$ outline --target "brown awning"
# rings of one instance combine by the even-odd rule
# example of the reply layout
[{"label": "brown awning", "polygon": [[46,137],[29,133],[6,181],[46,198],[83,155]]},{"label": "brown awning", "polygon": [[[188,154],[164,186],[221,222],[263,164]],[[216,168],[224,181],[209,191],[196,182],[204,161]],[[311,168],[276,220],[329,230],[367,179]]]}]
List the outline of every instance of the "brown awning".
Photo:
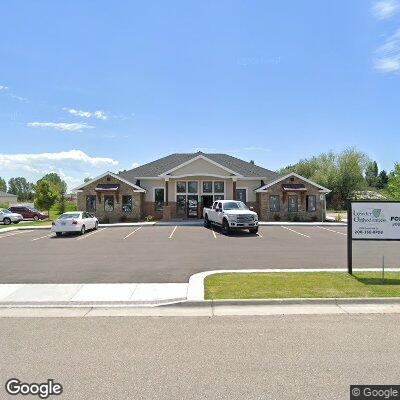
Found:
[{"label": "brown awning", "polygon": [[283,190],[288,191],[307,191],[307,189],[304,184],[283,184],[282,186]]},{"label": "brown awning", "polygon": [[95,191],[118,191],[119,189],[119,184],[98,184],[95,189]]}]

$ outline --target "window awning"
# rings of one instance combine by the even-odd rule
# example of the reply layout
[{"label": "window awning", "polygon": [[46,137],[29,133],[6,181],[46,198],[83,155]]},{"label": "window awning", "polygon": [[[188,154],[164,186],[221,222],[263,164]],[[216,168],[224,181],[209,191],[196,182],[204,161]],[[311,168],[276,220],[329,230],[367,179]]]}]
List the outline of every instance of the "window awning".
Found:
[{"label": "window awning", "polygon": [[119,189],[119,184],[98,184],[95,189],[95,191],[118,191]]},{"label": "window awning", "polygon": [[284,191],[307,191],[307,189],[304,184],[283,184],[282,187]]}]

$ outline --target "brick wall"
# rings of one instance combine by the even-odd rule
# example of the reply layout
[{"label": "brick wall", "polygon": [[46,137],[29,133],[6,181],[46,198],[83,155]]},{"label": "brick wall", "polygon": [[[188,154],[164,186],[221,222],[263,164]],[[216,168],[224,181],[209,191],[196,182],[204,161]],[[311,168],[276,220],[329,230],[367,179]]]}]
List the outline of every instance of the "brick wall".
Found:
[{"label": "brick wall", "polygon": [[[91,195],[96,195],[96,209],[95,214],[100,221],[107,221],[107,219],[112,223],[122,221],[120,220],[133,221],[141,220],[142,214],[141,206],[142,208],[142,196],[140,192],[134,192],[131,186],[111,176],[106,176],[84,187],[77,195],[77,206],[79,211],[90,211],[86,209],[86,196]],[[98,184],[118,184],[120,189],[116,192],[100,192],[94,191]],[[122,211],[122,195],[132,195],[132,212],[126,212]],[[110,195],[114,196],[114,211],[110,212],[104,210],[104,195]]]},{"label": "brick wall", "polygon": [[[260,210],[259,214],[261,219],[267,221],[281,220],[284,221],[296,220],[301,221],[322,221],[325,217],[325,205],[323,200],[320,200],[320,193],[318,188],[294,176],[292,181],[290,177],[285,180],[277,183],[264,192],[259,194],[260,198],[259,205]],[[271,212],[270,209],[269,199],[270,195],[278,195],[280,200],[280,212]],[[289,213],[288,208],[288,196],[292,196],[290,195],[298,196],[298,211]],[[283,184],[303,184],[307,190],[303,192],[297,191],[284,191],[282,187]],[[314,212],[307,211],[306,204],[307,195],[316,195],[316,211]]]}]

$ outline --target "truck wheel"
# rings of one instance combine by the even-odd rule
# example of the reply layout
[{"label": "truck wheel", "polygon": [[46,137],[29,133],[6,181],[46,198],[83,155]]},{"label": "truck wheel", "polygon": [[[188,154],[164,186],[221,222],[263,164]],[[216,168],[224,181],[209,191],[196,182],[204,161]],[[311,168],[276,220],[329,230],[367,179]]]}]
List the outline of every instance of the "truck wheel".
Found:
[{"label": "truck wheel", "polygon": [[230,233],[230,229],[228,221],[225,219],[224,218],[222,226],[222,230],[223,234],[228,236]]},{"label": "truck wheel", "polygon": [[254,228],[250,228],[249,231],[250,234],[257,234],[258,232],[258,227]]},{"label": "truck wheel", "polygon": [[205,215],[204,220],[204,226],[209,229],[210,229],[211,225],[211,224],[207,215]]}]

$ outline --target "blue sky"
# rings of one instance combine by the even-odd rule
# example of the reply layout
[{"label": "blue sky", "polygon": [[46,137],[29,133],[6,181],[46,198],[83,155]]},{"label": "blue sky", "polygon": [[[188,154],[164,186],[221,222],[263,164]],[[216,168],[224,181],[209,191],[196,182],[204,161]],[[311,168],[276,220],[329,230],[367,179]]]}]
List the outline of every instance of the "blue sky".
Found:
[{"label": "blue sky", "polygon": [[400,0],[350,0],[231,1],[155,1],[151,2],[69,1],[14,1],[3,4],[0,31],[0,133],[2,140],[0,155],[0,176],[7,178],[22,175],[34,182],[46,172],[55,171],[60,173],[72,189],[86,176],[95,176],[107,170],[116,171],[147,162],[169,153],[194,151],[225,152],[271,169],[276,169],[321,152],[355,146],[377,161],[382,168],[391,169],[395,161],[399,161],[400,47]]}]

